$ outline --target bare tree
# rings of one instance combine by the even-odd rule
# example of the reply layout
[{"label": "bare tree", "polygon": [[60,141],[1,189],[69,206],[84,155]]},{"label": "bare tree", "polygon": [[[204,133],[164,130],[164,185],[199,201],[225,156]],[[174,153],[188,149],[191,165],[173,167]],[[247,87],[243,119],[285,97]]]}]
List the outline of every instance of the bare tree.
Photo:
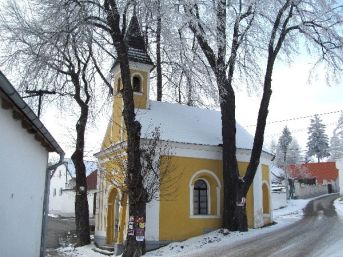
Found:
[{"label": "bare tree", "polygon": [[20,87],[26,89],[44,89],[54,91],[64,98],[59,98],[63,110],[72,109],[76,103],[78,119],[75,125],[76,138],[75,149],[71,157],[75,167],[76,175],[75,220],[78,239],[78,245],[90,244],[89,216],[87,196],[86,170],[84,165],[85,133],[95,94],[95,82],[99,69],[96,59],[96,48],[93,39],[93,31],[83,24],[79,23],[81,17],[75,17],[75,12],[80,12],[76,5],[74,10],[63,8],[58,4],[50,1],[42,1],[36,4],[41,10],[33,14],[22,11],[14,1],[10,3],[1,18],[1,31],[4,35],[3,40],[7,43],[6,62],[11,68],[19,70],[21,77]]},{"label": "bare tree", "polygon": [[[170,157],[173,155],[173,150],[169,143],[161,140],[159,128],[156,128],[142,137],[141,142],[141,156],[143,184],[147,193],[146,202],[147,204],[153,200],[170,199],[174,196],[177,189],[177,183],[180,178],[173,176],[174,166]],[[101,173],[104,181],[108,181],[121,191],[123,194],[128,195],[128,187],[126,182],[127,174],[127,164],[128,166],[127,157],[124,149],[126,144],[119,143],[119,144],[115,151],[107,158],[111,166],[111,167]],[[161,195],[160,187],[164,187],[164,193]]]},{"label": "bare tree", "polygon": [[[271,1],[232,1],[218,0],[209,4],[198,1],[183,1],[184,12],[188,18],[188,25],[193,32],[215,75],[218,88],[222,118],[223,156],[224,200],[223,227],[233,230],[247,231],[247,226],[245,204],[245,197],[256,173],[260,161],[270,98],[272,93],[272,77],[274,65],[282,49],[287,57],[295,51],[300,38],[308,43],[310,52],[319,52],[319,59],[317,64],[323,61],[337,74],[342,68],[342,37],[341,33],[342,17],[342,6],[338,6],[331,2],[297,0]],[[244,176],[240,176],[236,159],[235,92],[233,85],[235,81],[240,81],[235,69],[237,67],[239,72],[242,72],[245,78],[258,78],[261,65],[253,60],[258,60],[264,65],[263,90],[259,111],[250,161]],[[211,16],[215,23],[209,25],[207,16]]]}]

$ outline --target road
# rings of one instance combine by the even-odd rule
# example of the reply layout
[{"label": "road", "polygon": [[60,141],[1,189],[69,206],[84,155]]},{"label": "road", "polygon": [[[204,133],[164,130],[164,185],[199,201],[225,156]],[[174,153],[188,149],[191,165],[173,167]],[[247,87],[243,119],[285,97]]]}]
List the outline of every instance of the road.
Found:
[{"label": "road", "polygon": [[62,239],[63,241],[68,233],[73,234],[75,233],[75,219],[73,218],[56,218],[48,217],[48,228],[47,235],[46,248],[56,248],[60,246],[61,242]]},{"label": "road", "polygon": [[343,257],[343,221],[337,215],[332,202],[339,196],[335,194],[311,201],[304,210],[304,217],[299,221],[291,225],[256,238],[249,239],[214,250],[213,249],[205,251],[200,254],[186,255],[190,257],[271,257],[329,257],[333,256],[338,257]]}]

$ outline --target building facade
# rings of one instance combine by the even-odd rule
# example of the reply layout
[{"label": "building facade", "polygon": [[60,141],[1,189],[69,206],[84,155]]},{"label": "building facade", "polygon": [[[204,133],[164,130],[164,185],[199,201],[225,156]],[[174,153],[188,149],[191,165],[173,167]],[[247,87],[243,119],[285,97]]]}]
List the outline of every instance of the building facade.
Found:
[{"label": "building facade", "polygon": [[[159,144],[164,146],[155,158],[158,163],[160,175],[169,172],[171,183],[161,180],[157,192],[158,200],[153,200],[147,205],[146,220],[141,223],[145,229],[145,238],[147,249],[152,249],[173,241],[182,240],[220,228],[223,208],[223,188],[221,134],[221,121],[219,112],[177,104],[149,101],[150,85],[150,71],[153,65],[146,51],[137,19],[134,15],[130,23],[126,37],[128,48],[130,71],[134,93],[134,102],[136,110],[136,118],[142,124],[141,135],[141,143],[142,147],[153,140],[153,131],[159,131]],[[135,221],[135,217],[128,217],[128,207],[127,196],[118,178],[121,174],[119,161],[126,158],[126,133],[122,115],[123,103],[121,92],[122,87],[119,63],[113,66],[113,84],[115,93],[112,116],[107,129],[100,152],[96,154],[99,164],[97,209],[95,223],[95,241],[100,246],[114,246],[116,252],[120,253],[127,233],[139,233],[135,231],[128,231]],[[257,172],[246,201],[249,227],[260,227],[272,221],[272,214],[270,198],[270,182],[269,165],[272,157],[268,152],[263,152]],[[240,171],[243,176],[250,158],[253,137],[237,123],[237,155]],[[112,176],[117,176],[116,182],[111,181]],[[137,240],[143,239],[136,234]]]},{"label": "building facade", "polygon": [[31,257],[42,256],[42,248],[44,244],[44,239],[45,213],[48,211],[45,208],[48,195],[48,184],[49,180],[48,157],[48,152],[56,152],[63,156],[63,151],[49,133],[37,117],[22,99],[4,75],[0,71],[0,159],[1,167],[0,178],[2,185],[0,188],[0,211],[1,215],[0,224],[1,229],[0,238],[0,255],[8,257],[26,256]]}]

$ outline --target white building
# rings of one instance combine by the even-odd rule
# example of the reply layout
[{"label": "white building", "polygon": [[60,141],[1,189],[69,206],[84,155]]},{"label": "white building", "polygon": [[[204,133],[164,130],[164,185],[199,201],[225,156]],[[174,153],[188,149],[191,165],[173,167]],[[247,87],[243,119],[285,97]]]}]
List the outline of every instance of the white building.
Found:
[{"label": "white building", "polygon": [[[62,216],[69,217],[74,217],[75,215],[75,169],[73,165],[71,160],[67,160],[67,162],[57,168],[51,179],[50,185],[49,206],[49,213]],[[86,170],[87,178],[88,202],[89,208],[89,216],[92,217],[95,215],[95,206],[94,206],[96,194],[96,164],[95,162],[85,161]],[[94,171],[95,175],[92,175]]]},{"label": "white building", "polygon": [[339,187],[340,189],[340,195],[343,195],[343,158],[342,158],[336,161],[336,167],[338,170]]},{"label": "white building", "polygon": [[65,164],[58,167],[53,175],[51,179],[50,185],[49,206],[49,213],[69,217],[69,216],[74,217],[75,215],[75,193],[74,188],[75,184],[75,180],[70,173]]},{"label": "white building", "polygon": [[16,257],[20,256],[31,257],[43,256],[44,243],[44,239],[48,199],[49,173],[53,167],[48,167],[48,156],[49,152],[57,152],[60,156],[60,162],[62,161],[64,153],[58,144],[33,112],[22,99],[0,70],[0,160],[1,166],[0,179],[1,183],[0,192],[0,215],[1,213],[0,226],[1,230],[0,237],[0,255],[6,257]]}]

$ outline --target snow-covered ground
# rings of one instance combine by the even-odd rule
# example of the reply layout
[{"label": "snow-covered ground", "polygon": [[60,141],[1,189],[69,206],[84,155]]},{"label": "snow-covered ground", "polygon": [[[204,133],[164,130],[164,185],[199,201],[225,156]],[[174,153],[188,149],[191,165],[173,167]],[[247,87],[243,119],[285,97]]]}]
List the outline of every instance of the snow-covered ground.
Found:
[{"label": "snow-covered ground", "polygon": [[[243,233],[237,232],[231,232],[225,233],[228,231],[217,230],[207,234],[189,239],[181,242],[177,242],[173,243],[154,251],[146,253],[145,256],[150,257],[160,257],[158,256],[172,257],[181,256],[179,255],[182,251],[182,255],[195,254],[206,249],[214,248],[236,243],[241,240],[259,236],[270,232],[293,223],[301,218],[303,214],[302,210],[311,199],[304,200],[290,200],[287,207],[273,211],[274,219],[277,224],[267,227],[259,229],[251,229],[247,232]],[[92,250],[96,247],[93,244],[82,247],[75,248],[73,247],[62,247],[58,249],[58,253],[62,256],[69,257],[102,257],[106,256]],[[340,214],[343,216],[343,202],[337,202],[341,210]]]},{"label": "snow-covered ground", "polygon": [[[340,231],[340,236],[336,236],[338,235],[336,234],[335,238],[331,238],[333,239],[328,242],[327,247],[324,252],[319,256],[322,257],[341,257],[343,256],[342,252],[343,246],[343,231]],[[334,203],[335,208],[338,216],[339,216],[341,221],[343,222],[343,196],[340,198],[335,200]]]}]

